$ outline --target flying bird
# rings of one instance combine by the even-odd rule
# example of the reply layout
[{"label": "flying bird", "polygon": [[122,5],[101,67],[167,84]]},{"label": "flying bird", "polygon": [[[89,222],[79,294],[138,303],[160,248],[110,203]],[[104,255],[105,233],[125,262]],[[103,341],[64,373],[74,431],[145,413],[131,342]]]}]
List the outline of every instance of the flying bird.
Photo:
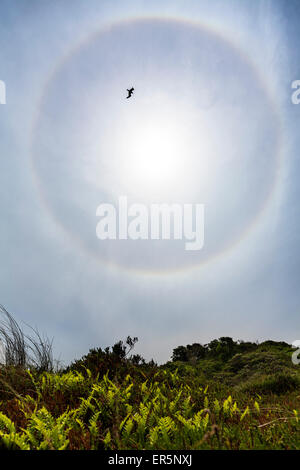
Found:
[{"label": "flying bird", "polygon": [[132,96],[134,90],[133,86],[131,89],[127,89],[128,95],[126,98],[128,99],[129,98]]}]

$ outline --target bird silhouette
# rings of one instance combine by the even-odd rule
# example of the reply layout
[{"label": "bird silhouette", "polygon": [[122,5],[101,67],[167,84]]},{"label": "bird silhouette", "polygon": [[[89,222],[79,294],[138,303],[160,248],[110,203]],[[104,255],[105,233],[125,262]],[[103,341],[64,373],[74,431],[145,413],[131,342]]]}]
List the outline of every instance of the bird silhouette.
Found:
[{"label": "bird silhouette", "polygon": [[126,97],[127,99],[131,97],[133,93],[134,90],[133,86],[131,89],[127,89],[128,93],[128,96]]}]

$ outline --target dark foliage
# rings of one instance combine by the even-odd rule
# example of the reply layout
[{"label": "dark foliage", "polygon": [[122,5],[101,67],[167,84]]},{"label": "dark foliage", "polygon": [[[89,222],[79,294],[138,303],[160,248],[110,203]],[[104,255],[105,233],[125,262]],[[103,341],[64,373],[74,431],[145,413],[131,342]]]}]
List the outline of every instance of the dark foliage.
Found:
[{"label": "dark foliage", "polygon": [[221,337],[218,339],[212,340],[210,343],[203,345],[196,343],[184,346],[179,346],[173,350],[172,361],[176,362],[177,361],[188,362],[192,363],[206,359],[213,359],[224,363],[230,360],[235,356],[237,356],[235,360],[235,366],[232,362],[232,366],[237,368],[239,359],[243,354],[255,351],[265,352],[277,350],[276,351],[291,351],[291,346],[284,342],[266,341],[260,344],[251,342],[235,341],[229,337]]}]

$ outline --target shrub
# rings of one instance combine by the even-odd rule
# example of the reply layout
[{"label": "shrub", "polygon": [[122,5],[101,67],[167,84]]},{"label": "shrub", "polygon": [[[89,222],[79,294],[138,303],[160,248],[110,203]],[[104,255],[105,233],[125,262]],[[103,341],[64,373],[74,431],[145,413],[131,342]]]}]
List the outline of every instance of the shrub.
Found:
[{"label": "shrub", "polygon": [[279,395],[287,393],[296,390],[300,388],[300,381],[297,376],[285,373],[280,374],[268,376],[259,380],[250,382],[239,388],[244,391],[252,393],[265,394],[272,394]]}]

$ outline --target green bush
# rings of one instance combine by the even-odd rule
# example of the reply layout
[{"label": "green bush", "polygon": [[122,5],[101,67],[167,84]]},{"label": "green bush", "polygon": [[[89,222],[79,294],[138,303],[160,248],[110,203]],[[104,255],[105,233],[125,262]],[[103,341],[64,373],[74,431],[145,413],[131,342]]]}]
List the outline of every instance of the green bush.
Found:
[{"label": "green bush", "polygon": [[241,387],[241,390],[246,391],[251,393],[266,394],[273,394],[278,395],[285,394],[292,391],[300,389],[300,381],[298,377],[294,375],[281,373],[277,375],[267,376],[256,381],[250,382]]}]

